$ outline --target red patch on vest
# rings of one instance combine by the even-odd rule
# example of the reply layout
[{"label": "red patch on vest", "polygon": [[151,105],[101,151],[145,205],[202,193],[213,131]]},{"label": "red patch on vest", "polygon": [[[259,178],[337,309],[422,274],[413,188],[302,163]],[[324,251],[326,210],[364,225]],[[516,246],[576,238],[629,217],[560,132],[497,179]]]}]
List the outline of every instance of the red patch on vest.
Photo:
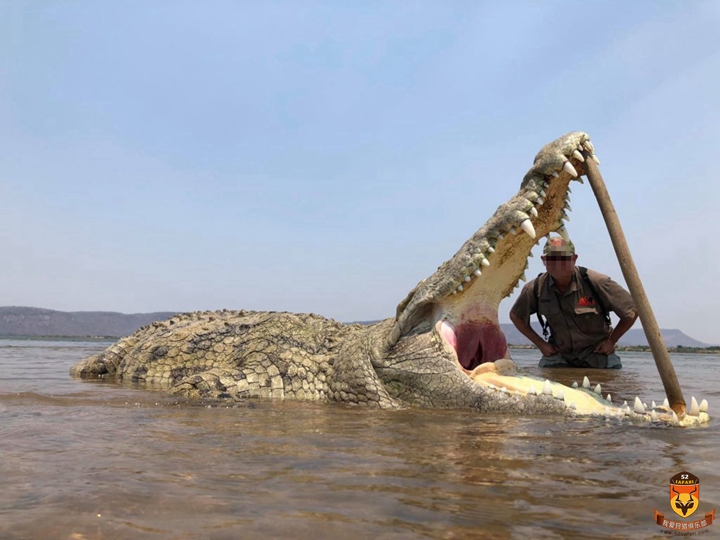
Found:
[{"label": "red patch on vest", "polygon": [[594,298],[587,296],[585,297],[581,297],[578,302],[579,307],[595,307],[596,303],[594,299]]}]

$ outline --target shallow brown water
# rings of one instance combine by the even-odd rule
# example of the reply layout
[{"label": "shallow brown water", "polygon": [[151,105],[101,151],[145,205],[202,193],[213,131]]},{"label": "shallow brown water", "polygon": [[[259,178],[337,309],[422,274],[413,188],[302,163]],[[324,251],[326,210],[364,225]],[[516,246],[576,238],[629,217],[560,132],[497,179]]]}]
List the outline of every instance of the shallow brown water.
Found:
[{"label": "shallow brown water", "polygon": [[[676,518],[668,503],[669,477],[686,469],[701,478],[701,502],[693,519],[720,506],[719,431],[716,418],[706,428],[688,429],[609,423],[601,419],[493,416],[461,411],[408,410],[380,412],[333,404],[253,401],[229,408],[182,401],[164,394],[116,384],[71,380],[67,371],[78,359],[106,348],[107,343],[0,340],[0,538],[160,538],[520,538],[665,538],[653,519],[654,509]],[[625,353],[625,370],[588,374],[617,400],[663,400],[663,391],[650,354]],[[673,355],[673,361],[689,402],[690,395],[709,400],[711,418],[720,412],[720,355]],[[567,383],[583,377],[584,370],[555,370],[546,374]],[[536,364],[534,351],[516,350],[512,355],[522,367]],[[703,538],[720,537],[720,524],[714,524]]]}]

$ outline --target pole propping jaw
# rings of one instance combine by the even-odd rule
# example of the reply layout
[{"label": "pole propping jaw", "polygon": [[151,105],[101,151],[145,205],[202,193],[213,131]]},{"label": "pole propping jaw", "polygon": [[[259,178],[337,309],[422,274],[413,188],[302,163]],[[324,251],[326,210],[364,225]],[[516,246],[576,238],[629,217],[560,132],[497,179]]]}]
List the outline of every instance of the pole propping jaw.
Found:
[{"label": "pole propping jaw", "polygon": [[681,420],[686,415],[686,408],[679,382],[666,347],[661,336],[660,330],[644,289],[633,260],[615,209],[597,165],[588,152],[583,152],[585,159],[583,164],[590,184],[596,197],[626,282],[638,312],[639,317],[658,369],[671,408]]}]

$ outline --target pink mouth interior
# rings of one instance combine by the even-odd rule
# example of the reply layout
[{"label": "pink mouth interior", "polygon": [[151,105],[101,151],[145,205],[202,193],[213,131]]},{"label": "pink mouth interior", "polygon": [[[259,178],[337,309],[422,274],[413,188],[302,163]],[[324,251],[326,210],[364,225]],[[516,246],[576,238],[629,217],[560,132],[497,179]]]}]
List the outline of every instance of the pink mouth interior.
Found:
[{"label": "pink mouth interior", "polygon": [[471,370],[486,362],[493,362],[506,356],[507,350],[507,342],[505,337],[498,325],[491,322],[473,323],[465,323],[453,328],[446,320],[441,325],[441,333],[446,340],[456,351],[459,362],[464,369]]}]

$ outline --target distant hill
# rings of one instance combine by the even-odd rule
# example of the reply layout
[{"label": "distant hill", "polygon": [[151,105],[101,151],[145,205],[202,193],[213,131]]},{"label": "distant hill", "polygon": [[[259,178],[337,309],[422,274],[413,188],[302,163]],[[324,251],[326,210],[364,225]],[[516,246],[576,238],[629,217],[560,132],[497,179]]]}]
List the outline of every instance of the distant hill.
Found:
[{"label": "distant hill", "polygon": [[[676,329],[661,329],[661,334],[664,340],[666,347],[708,347],[712,345],[703,343],[688,336],[680,330]],[[512,345],[532,345],[532,343],[516,329],[514,325],[510,323],[500,323],[501,329],[505,335],[508,343]],[[618,346],[649,346],[643,330],[639,328],[629,330],[620,340]],[[534,321],[531,324],[537,333],[542,335],[542,331],[538,322]],[[371,324],[379,321],[355,321],[361,324]]]},{"label": "distant hill", "polygon": [[65,312],[39,308],[10,306],[0,308],[0,335],[29,336],[89,336],[120,337],[130,334],[137,329],[154,321],[166,319],[176,314],[175,312],[162,312],[138,314],[125,314],[114,312]]},{"label": "distant hill", "polygon": [[[665,343],[666,347],[675,347],[679,346],[688,347],[707,347],[711,345],[703,343],[688,336],[680,330],[676,329],[661,329],[661,334]],[[643,330],[640,328],[629,330],[618,342],[618,346],[647,346],[648,343]],[[524,336],[510,323],[500,325],[507,339],[508,343],[515,345],[531,345],[531,342]],[[532,326],[542,336],[542,331],[539,323],[533,321]]]},{"label": "distant hill", "polygon": [[[119,337],[125,336],[154,321],[163,320],[173,316],[177,312],[164,312],[129,314],[102,311],[92,312],[66,312],[40,308],[8,306],[0,308],[0,335],[27,336],[61,336],[84,337],[90,336]],[[692,338],[677,329],[662,329],[661,333],[667,347],[707,347],[708,345]],[[642,329],[631,329],[618,343],[622,346],[640,346],[648,344]],[[528,345],[532,344],[511,324],[507,323],[500,325],[509,343],[513,345]],[[534,329],[541,333],[538,322],[533,322]],[[377,321],[363,321],[363,325]]]}]

